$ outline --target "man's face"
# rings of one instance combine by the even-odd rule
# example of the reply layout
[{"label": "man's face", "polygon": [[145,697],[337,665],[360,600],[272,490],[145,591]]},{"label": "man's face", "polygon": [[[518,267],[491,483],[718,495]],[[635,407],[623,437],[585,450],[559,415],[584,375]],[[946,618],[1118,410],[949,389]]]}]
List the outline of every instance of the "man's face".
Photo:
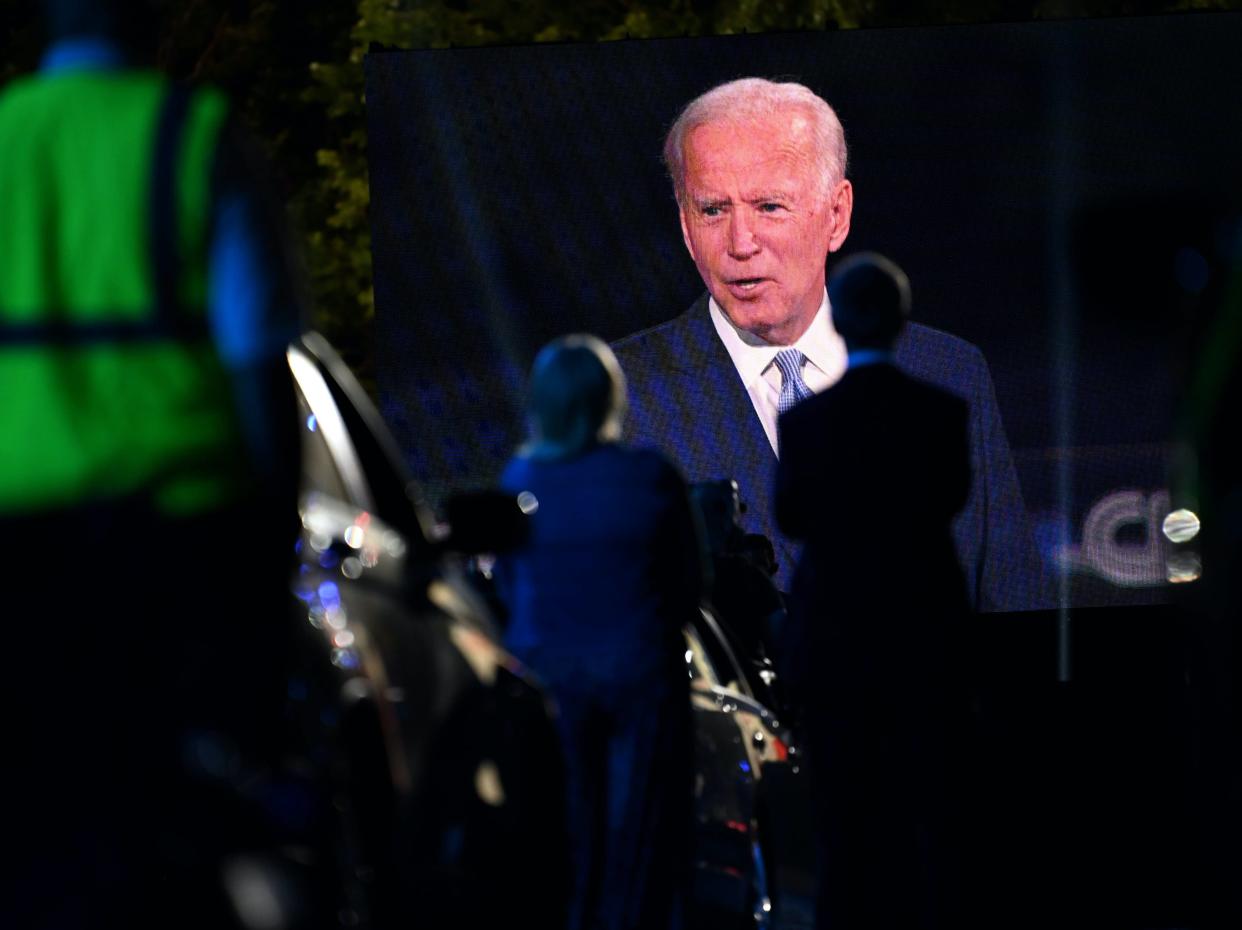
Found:
[{"label": "man's face", "polygon": [[685,192],[679,214],[686,245],[710,293],[735,326],[774,344],[790,345],[808,328],[823,299],[827,255],[840,247],[848,233],[853,193],[849,181],[839,181],[824,197],[812,146],[809,119],[796,109],[773,117],[739,122],[728,121],[700,126],[689,132],[685,142]]}]

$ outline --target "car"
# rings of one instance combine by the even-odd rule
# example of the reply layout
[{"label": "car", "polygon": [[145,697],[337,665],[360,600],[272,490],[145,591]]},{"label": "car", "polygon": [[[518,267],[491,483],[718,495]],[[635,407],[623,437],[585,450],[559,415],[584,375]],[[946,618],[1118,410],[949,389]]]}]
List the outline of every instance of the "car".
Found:
[{"label": "car", "polygon": [[[309,332],[288,348],[287,358],[296,388],[303,445],[302,530],[292,588],[298,604],[298,660],[290,677],[290,741],[325,813],[308,847],[318,858],[313,896],[338,925],[356,927],[427,925],[481,927],[512,921],[552,927],[563,921],[569,871],[563,808],[563,773],[551,707],[530,674],[501,648],[489,612],[464,576],[460,541],[471,529],[463,524],[456,539],[440,525],[408,479],[395,446],[367,394],[325,338]],[[514,503],[514,518],[493,506],[481,531],[493,544],[506,525],[522,526]]]},{"label": "car", "polygon": [[809,783],[802,765],[802,752],[795,732],[757,699],[749,683],[748,668],[732,646],[710,604],[705,604],[685,632],[695,736],[695,807],[696,825],[692,924],[698,927],[792,928],[813,926],[813,880],[814,850],[810,822]]}]

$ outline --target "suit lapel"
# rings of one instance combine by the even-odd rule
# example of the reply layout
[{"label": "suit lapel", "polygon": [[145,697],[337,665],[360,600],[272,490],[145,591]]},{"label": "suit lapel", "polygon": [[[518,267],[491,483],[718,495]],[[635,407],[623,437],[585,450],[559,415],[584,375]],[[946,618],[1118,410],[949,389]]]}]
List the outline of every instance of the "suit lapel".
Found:
[{"label": "suit lapel", "polygon": [[690,481],[714,480],[729,477],[735,478],[749,512],[744,522],[748,531],[765,534],[772,542],[782,566],[782,578],[787,578],[797,556],[797,549],[780,535],[771,516],[770,501],[776,457],[745,387],[709,316],[707,295],[702,296],[680,319],[675,334],[676,356],[680,361],[677,379],[687,409],[693,409],[699,421],[686,426],[705,440],[692,446],[684,468]]},{"label": "suit lapel", "polygon": [[716,437],[716,442],[703,444],[700,450],[702,459],[695,462],[695,471],[718,473],[723,460],[746,466],[752,476],[757,472],[769,475],[776,461],[750,398],[710,318],[705,294],[683,318],[676,335],[681,362],[678,379],[687,403],[703,413],[702,419],[694,425],[695,431]]}]

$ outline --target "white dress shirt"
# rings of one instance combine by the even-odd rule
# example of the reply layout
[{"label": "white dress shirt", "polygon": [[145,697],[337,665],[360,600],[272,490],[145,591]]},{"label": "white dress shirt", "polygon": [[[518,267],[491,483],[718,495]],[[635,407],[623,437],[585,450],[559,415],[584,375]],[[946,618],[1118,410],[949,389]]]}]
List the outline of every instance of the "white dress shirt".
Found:
[{"label": "white dress shirt", "polygon": [[[745,387],[774,452],[778,453],[777,429],[778,403],[781,387],[781,374],[774,362],[776,354],[787,346],[771,345],[755,335],[735,328],[712,297],[709,301],[709,312],[713,323]],[[837,382],[846,369],[847,353],[843,338],[834,330],[826,290],[820,307],[806,332],[793,344],[806,358],[802,371],[803,381],[816,394]]]}]

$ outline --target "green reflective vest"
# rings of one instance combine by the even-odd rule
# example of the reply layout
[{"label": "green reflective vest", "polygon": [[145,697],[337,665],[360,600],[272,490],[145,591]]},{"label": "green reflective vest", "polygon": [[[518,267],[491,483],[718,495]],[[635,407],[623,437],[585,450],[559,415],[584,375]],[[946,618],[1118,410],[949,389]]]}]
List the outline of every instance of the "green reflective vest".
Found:
[{"label": "green reflective vest", "polygon": [[15,81],[0,97],[0,515],[19,515],[146,494],[165,514],[188,515],[208,511],[238,497],[246,479],[240,433],[225,373],[210,340],[205,310],[212,164],[228,105],[218,91],[175,89],[155,72],[66,72]]}]

